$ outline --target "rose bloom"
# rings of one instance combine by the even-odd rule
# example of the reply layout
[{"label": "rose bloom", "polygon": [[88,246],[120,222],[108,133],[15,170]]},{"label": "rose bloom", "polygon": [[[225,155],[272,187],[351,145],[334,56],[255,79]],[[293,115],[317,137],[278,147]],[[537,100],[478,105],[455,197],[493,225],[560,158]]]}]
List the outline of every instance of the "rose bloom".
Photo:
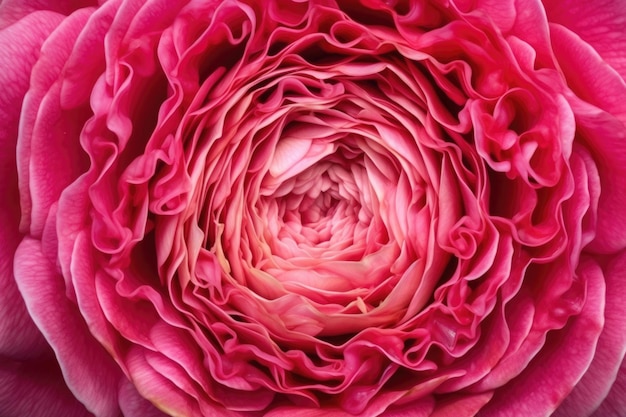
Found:
[{"label": "rose bloom", "polygon": [[479,0],[1,0],[0,5],[0,359],[0,415],[4,417],[81,416],[399,417],[518,416],[626,416],[626,370],[621,368],[626,348],[626,8],[624,1]]}]

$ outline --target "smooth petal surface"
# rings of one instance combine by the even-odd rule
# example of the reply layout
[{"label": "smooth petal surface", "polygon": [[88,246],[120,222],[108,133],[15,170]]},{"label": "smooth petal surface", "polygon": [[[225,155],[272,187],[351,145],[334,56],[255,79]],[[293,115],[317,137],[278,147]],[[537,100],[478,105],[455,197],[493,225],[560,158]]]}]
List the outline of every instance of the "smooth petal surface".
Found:
[{"label": "smooth petal surface", "polygon": [[[604,310],[604,327],[598,343],[593,361],[581,380],[555,413],[554,417],[565,417],[573,415],[588,416],[603,403],[601,410],[605,410],[606,414],[599,414],[608,417],[623,415],[626,411],[626,407],[619,393],[623,386],[620,381],[624,378],[623,371],[623,360],[626,353],[626,306],[623,300],[623,296],[626,292],[626,251],[616,256],[606,268],[604,274],[606,282],[606,302]],[[612,389],[616,391],[609,394]]]},{"label": "smooth petal surface", "polygon": [[[626,104],[622,98],[626,93],[626,82],[586,44],[580,41],[575,34],[562,27],[556,25],[551,27],[551,34],[556,56],[561,64],[563,73],[569,84],[578,97],[569,99],[579,122],[580,129],[586,137],[586,145],[592,153],[603,181],[598,211],[598,224],[596,228],[596,238],[590,247],[601,252],[612,252],[622,250],[626,245],[626,215],[622,209],[626,203],[626,190],[617,179],[626,176]],[[592,104],[583,103],[580,98]]]},{"label": "smooth petal surface", "polygon": [[15,256],[15,274],[17,282],[31,316],[55,351],[65,379],[73,394],[95,415],[105,417],[116,417],[120,414],[118,402],[118,387],[123,376],[104,349],[92,337],[76,306],[65,296],[64,281],[47,260],[41,249],[41,242],[26,237],[20,245]]},{"label": "smooth petal surface", "polygon": [[542,1],[545,8],[549,21],[562,25],[570,30],[592,46],[604,60],[620,74],[626,81],[626,2],[622,0],[604,0],[592,2],[549,0]]},{"label": "smooth petal surface", "polygon": [[614,382],[608,395],[597,410],[592,415],[592,417],[618,417],[623,416],[626,409],[626,362],[623,362],[618,371],[616,379]]},{"label": "smooth petal surface", "polygon": [[40,11],[46,11],[58,13],[64,15],[68,15],[75,10],[83,7],[96,6],[99,2],[96,0],[63,0],[59,1],[45,0],[3,0],[0,4],[0,30],[14,23],[19,21],[29,14]]},{"label": "smooth petal surface", "polygon": [[0,363],[0,411],[3,417],[22,417],[26,416],[49,417],[93,417],[85,408],[67,388],[53,355],[36,361],[19,362],[4,358]]},{"label": "smooth petal surface", "polygon": [[[621,59],[600,36],[617,32],[621,17],[608,16],[617,1],[571,7],[535,0],[267,0],[110,0],[97,3],[0,0],[0,62],[10,68],[13,54],[25,61],[0,76],[0,85],[9,84],[0,114],[0,163],[8,181],[0,187],[16,203],[0,206],[0,280],[0,313],[1,377],[10,389],[41,394],[42,402],[58,392],[58,401],[48,412],[99,416],[326,416],[563,416],[619,411],[625,341],[623,296],[626,264],[626,108]],[[38,402],[14,401],[0,412],[43,413]],[[37,363],[45,373],[41,381],[31,379]],[[579,22],[589,12],[595,27]]]},{"label": "smooth petal surface", "polygon": [[603,311],[605,306],[604,297],[606,289],[601,268],[592,261],[585,261],[579,272],[580,278],[586,282],[587,288],[585,307],[581,313],[564,329],[548,336],[541,351],[519,376],[497,391],[493,400],[480,411],[479,415],[486,417],[526,415],[541,416],[551,415],[579,381],[594,358],[596,345],[604,324]]},{"label": "smooth petal surface", "polygon": [[[47,347],[38,330],[33,324],[18,293],[13,276],[13,255],[22,236],[19,230],[20,213],[15,150],[17,138],[21,104],[29,84],[29,74],[39,55],[39,48],[49,34],[60,22],[61,18],[51,13],[38,13],[28,17],[12,27],[0,31],[0,67],[5,69],[0,73],[0,82],[4,87],[3,93],[0,97],[0,170],[0,192],[5,202],[0,208],[0,313],[3,318],[0,324],[0,353],[14,359],[35,357],[47,351]],[[23,33],[29,33],[28,37],[24,38]]]}]

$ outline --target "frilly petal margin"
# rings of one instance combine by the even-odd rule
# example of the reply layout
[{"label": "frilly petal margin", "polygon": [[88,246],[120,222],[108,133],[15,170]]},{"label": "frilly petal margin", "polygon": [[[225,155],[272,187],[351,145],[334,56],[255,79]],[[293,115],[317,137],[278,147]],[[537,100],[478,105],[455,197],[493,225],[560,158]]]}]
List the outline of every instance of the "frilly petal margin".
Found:
[{"label": "frilly petal margin", "polygon": [[[35,393],[41,390],[43,396],[48,389],[54,396],[45,398],[49,406],[54,405],[57,398],[60,404],[70,403],[67,398],[78,399],[84,406],[74,400],[75,406],[81,408],[83,415],[63,406],[63,411],[49,416],[72,416],[87,415],[85,407],[98,417],[142,416],[151,417],[165,416],[145,399],[138,394],[137,390],[124,375],[103,347],[92,336],[77,306],[65,296],[65,286],[62,276],[58,274],[42,252],[41,241],[26,237],[18,247],[15,257],[15,273],[19,288],[34,321],[54,348],[57,359],[63,371],[63,376],[73,395],[60,389],[58,382],[54,384],[46,380],[29,381],[37,375],[41,380],[42,375],[47,375],[41,368],[31,369],[27,367],[19,368],[17,379],[29,392],[19,410],[40,406],[37,401],[32,402],[32,398],[39,398]],[[5,384],[0,385],[0,400],[5,394],[4,389],[15,398],[15,383],[10,380]],[[14,417],[40,414],[20,413]],[[2,412],[9,412],[3,408]]]},{"label": "frilly petal margin", "polygon": [[[242,291],[229,291],[227,308],[222,310],[209,303],[202,305],[205,309],[185,309],[200,304],[190,294],[190,285],[172,304],[164,303],[158,289],[145,284],[158,285],[157,280],[145,281],[135,276],[133,268],[126,271],[129,264],[151,278],[159,277],[157,273],[144,265],[144,261],[152,262],[151,252],[131,251],[137,241],[146,244],[138,249],[153,248],[155,243],[146,235],[154,225],[156,232],[165,230],[166,241],[172,240],[168,229],[162,226],[173,224],[170,219],[183,207],[191,187],[186,176],[174,189],[185,193],[160,194],[170,174],[181,175],[185,170],[177,165],[195,144],[184,149],[180,143],[168,153],[136,165],[153,167],[140,181],[130,175],[122,179],[126,198],[118,199],[118,176],[135,153],[145,155],[153,144],[160,151],[160,137],[144,149],[142,145],[156,124],[166,131],[170,128],[164,121],[176,121],[176,117],[166,118],[165,105],[157,113],[157,107],[141,107],[146,103],[157,103],[173,90],[178,91],[178,84],[152,83],[154,71],[160,70],[156,59],[157,36],[176,14],[177,8],[166,0],[157,0],[152,2],[111,0],[98,9],[85,9],[70,15],[44,43],[39,61],[32,73],[31,89],[26,98],[23,112],[17,160],[9,158],[8,193],[14,196],[18,193],[15,183],[19,180],[22,202],[22,229],[16,230],[18,210],[6,212],[8,228],[5,232],[14,244],[0,249],[11,260],[14,256],[15,278],[30,315],[54,350],[65,380],[74,396],[99,417],[134,416],[138,415],[157,416],[163,415],[148,400],[171,414],[189,416],[217,415],[221,416],[262,415],[277,389],[274,383],[284,375],[281,370],[285,363],[273,357],[277,350],[265,331],[254,333],[257,328],[267,329],[280,319],[260,317],[261,326],[257,326],[255,307],[242,296],[251,292],[251,286],[242,286]],[[469,336],[463,329],[445,321],[450,315],[433,315],[432,326],[423,328],[418,320],[407,324],[425,332],[415,332],[415,336],[436,335],[438,346],[448,349],[442,360],[437,346],[428,357],[434,364],[441,362],[452,370],[424,382],[417,382],[400,372],[392,383],[387,384],[389,376],[396,371],[396,362],[410,357],[402,349],[409,350],[416,339],[396,339],[397,347],[390,342],[378,344],[378,339],[386,334],[383,330],[360,332],[345,346],[334,335],[343,332],[345,322],[314,340],[324,352],[317,352],[320,360],[330,358],[331,348],[346,358],[349,370],[338,389],[313,385],[314,389],[325,388],[318,398],[325,400],[344,390],[337,400],[315,403],[322,406],[315,409],[302,410],[303,400],[318,400],[314,395],[297,399],[285,396],[277,400],[269,416],[281,417],[290,414],[311,417],[345,416],[347,411],[362,417],[438,416],[443,417],[477,413],[481,416],[547,415],[556,410],[564,416],[576,412],[590,413],[608,393],[610,380],[598,385],[595,376],[601,374],[614,376],[624,355],[623,307],[619,303],[625,263],[623,254],[607,265],[596,253],[611,254],[625,249],[626,239],[622,231],[626,229],[626,218],[621,207],[626,207],[626,197],[618,179],[626,175],[624,136],[624,112],[619,97],[624,90],[624,83],[613,68],[603,63],[599,55],[564,26],[554,24],[548,33],[548,20],[538,0],[521,0],[499,3],[493,0],[451,1],[466,22],[449,26],[451,38],[444,46],[453,46],[464,36],[470,37],[483,29],[495,36],[479,38],[488,43],[501,35],[507,39],[492,50],[519,62],[519,71],[541,68],[533,82],[542,83],[543,68],[551,70],[559,86],[548,89],[572,107],[566,125],[573,128],[564,141],[574,140],[588,151],[589,157],[598,166],[597,181],[604,188],[592,187],[565,204],[574,188],[575,180],[568,177],[560,182],[550,176],[542,185],[555,186],[547,196],[535,193],[530,183],[524,189],[536,200],[521,197],[510,205],[514,210],[517,203],[522,201],[529,206],[527,224],[537,229],[556,230],[563,225],[559,214],[564,213],[567,234],[541,241],[542,235],[533,240],[521,235],[519,224],[512,221],[503,226],[509,215],[508,206],[498,207],[501,219],[495,219],[498,227],[486,235],[476,233],[476,239],[487,240],[501,232],[514,234],[515,249],[498,251],[498,256],[505,260],[511,259],[510,253],[527,255],[520,247],[534,255],[527,256],[540,263],[556,260],[558,268],[533,269],[528,276],[537,271],[571,278],[575,283],[577,299],[560,297],[560,293],[538,298],[537,309],[539,321],[552,319],[551,311],[568,310],[562,322],[554,319],[546,328],[535,329],[530,345],[541,352],[517,362],[518,371],[507,374],[512,378],[505,386],[494,391],[475,386],[476,390],[463,393],[458,389],[474,382],[490,369],[490,362],[480,356],[467,356],[478,369],[463,378],[463,363],[459,362],[460,369],[449,365],[468,351],[466,339],[477,337],[475,324]],[[452,270],[456,265],[458,276],[478,274],[487,281],[494,280],[493,275],[486,275],[483,269],[501,264],[488,261],[502,245],[488,245],[477,252],[474,238],[458,239],[458,245],[467,244],[468,249],[462,251],[445,232],[453,226],[458,209],[446,210],[453,206],[447,203],[457,191],[456,184],[449,175],[427,175],[440,191],[439,198],[431,198],[440,204],[438,223],[437,242],[447,246],[464,261],[448,265]],[[517,106],[529,113],[527,103],[534,103],[532,95],[518,95],[524,99],[495,102],[495,97],[517,97],[519,86],[506,91],[489,90],[496,83],[482,77],[498,64],[488,61],[490,65],[463,66],[466,52],[476,45],[469,41],[460,52],[461,60],[453,53],[440,55],[440,59],[450,59],[467,82],[458,84],[473,94],[476,112],[485,112],[485,124],[500,115],[513,130],[520,128],[506,112]],[[230,342],[223,350],[243,364],[251,361],[247,358],[267,355],[262,360],[276,373],[263,374],[250,365],[234,379],[224,369],[205,371],[220,360],[202,362],[201,352],[194,356],[193,348],[202,348],[201,341],[214,348],[232,335],[228,331],[241,336],[238,342],[248,349],[240,356]],[[286,303],[268,302],[269,310],[277,309],[276,317],[287,316],[289,328],[271,329],[273,338],[288,337],[298,333],[302,338],[295,341],[305,347],[314,337],[317,318],[312,314],[313,329],[303,329],[302,322],[308,314],[295,297],[285,296]],[[222,203],[212,203],[221,210],[209,212],[223,214],[225,229],[207,227],[208,242],[218,241],[223,229],[227,243],[225,252],[232,261],[240,259],[240,210],[222,211]],[[250,4],[238,10],[216,0],[212,5],[232,17],[233,27],[224,26],[226,35],[238,43],[250,35],[250,28],[255,27],[254,19],[241,26],[239,19],[259,5]],[[454,286],[452,280],[439,297],[442,306],[458,306],[469,290],[478,293],[487,291],[475,283]],[[480,328],[492,339],[485,345],[494,347],[489,356],[502,355],[497,342],[510,338],[499,315]],[[196,265],[193,253],[206,243],[195,228],[193,233],[186,234],[172,270],[178,267],[179,258]],[[457,167],[457,173],[477,174],[461,168],[462,163],[472,162],[459,160],[447,147],[442,157],[425,158],[427,166],[435,171],[439,161],[444,168]],[[9,388],[15,379],[26,389],[34,385],[28,381],[30,368],[15,366],[8,360],[1,373],[7,372],[6,384]],[[279,387],[287,394],[295,394],[299,388],[307,387],[307,381],[302,382],[301,374],[307,375],[312,362],[295,361],[296,377]],[[531,146],[539,146],[534,136],[526,135],[531,147],[512,156],[521,157],[520,170],[506,173],[513,177],[524,174],[530,164],[524,158],[534,152]],[[491,315],[493,304],[481,307],[477,301],[477,312],[458,309],[458,321],[486,315]],[[505,144],[495,140],[501,159],[492,161],[495,168],[511,163]],[[498,274],[511,281],[511,276],[521,278],[528,265],[519,260],[513,275],[507,267]],[[552,162],[562,162],[571,156],[571,147],[555,148]],[[394,299],[404,300],[402,291],[412,294],[418,292],[404,286],[406,274],[392,293]],[[22,408],[3,410],[18,416],[36,414],[27,404],[18,403]],[[225,190],[241,188],[226,175],[215,175]],[[585,85],[601,90],[608,88],[621,93],[612,95],[585,94]],[[172,279],[161,287],[165,295],[176,295],[178,280]],[[491,183],[518,184],[493,171],[488,171]],[[280,174],[283,165],[298,165],[297,161],[285,160],[277,151],[275,171]],[[393,217],[389,229],[391,234],[403,237],[402,225]],[[420,309],[427,300],[423,297],[408,307],[407,319]],[[206,320],[191,326],[179,317],[192,317],[195,312]],[[248,389],[253,375],[262,375],[262,389]],[[485,220],[478,208],[467,204],[471,219]],[[556,244],[560,237],[569,238],[570,257],[563,255],[564,246]],[[426,115],[434,109],[444,110],[447,106],[432,104],[427,98],[424,110]],[[298,59],[272,54],[276,61],[293,65]],[[465,134],[464,128],[448,123],[449,135]],[[322,45],[329,46],[329,39],[343,47],[345,42],[340,38],[318,38]],[[424,62],[422,69],[430,74],[436,66],[434,58]],[[233,148],[238,154],[231,175],[236,177],[240,167],[242,153]],[[432,285],[437,284],[436,277],[447,272],[443,264],[434,269]],[[583,59],[594,71],[572,71]],[[400,207],[408,205],[407,194],[398,193],[396,203]],[[241,193],[234,193],[229,202],[233,207],[243,200]],[[483,189],[478,187],[459,187],[469,196]],[[502,132],[494,128],[483,140],[497,139]],[[17,292],[9,271],[6,282],[13,295]],[[42,338],[37,335],[31,342],[50,350]],[[519,322],[517,332],[523,337],[526,321],[524,316]],[[157,170],[161,171],[156,180],[158,187],[149,188],[148,180],[157,174]],[[419,276],[423,269],[417,261],[409,271]],[[467,260],[473,255],[483,255],[479,266]],[[580,231],[584,236],[579,236],[578,221],[588,207],[588,211]],[[583,254],[577,269],[580,251],[590,240],[589,253]],[[377,129],[381,136],[397,137],[388,129]],[[128,207],[137,209],[134,214],[120,220],[119,212],[129,214]],[[477,91],[472,90],[471,72],[478,77]],[[315,94],[310,94],[324,109],[328,103]],[[340,100],[334,110],[353,109]],[[471,227],[459,222],[461,232],[474,232]],[[213,332],[209,337],[197,330],[200,325]],[[400,189],[416,191],[403,179]],[[198,278],[182,269],[179,277]],[[333,26],[337,33],[347,35],[341,25]],[[318,372],[312,379],[317,383],[326,373]],[[244,124],[223,124],[237,131]],[[29,234],[16,249],[21,232]],[[378,365],[384,355],[390,364],[386,367]],[[77,416],[86,411],[75,401]],[[135,294],[152,304],[136,303]],[[317,73],[313,70],[304,79],[317,79]],[[307,86],[314,83],[285,83],[289,86]],[[10,0],[0,6],[14,5],[19,12],[18,3]],[[424,116],[425,132],[433,120]],[[171,198],[174,205],[168,208],[161,203]],[[0,400],[11,391],[0,388]],[[450,80],[442,76],[434,80],[447,84]],[[365,113],[377,114],[377,109],[363,108]],[[245,75],[250,76],[258,72],[251,66]],[[572,388],[580,383],[582,388],[575,388],[570,399],[566,399]],[[565,80],[573,93],[563,86],[563,91],[558,88]],[[152,28],[154,14],[162,19]],[[557,63],[568,63],[557,74]],[[564,369],[563,374],[553,375],[554,368]],[[557,175],[564,171],[564,164],[557,165]],[[359,297],[360,307],[365,314],[367,307]],[[58,364],[54,363],[56,373],[52,372],[51,377],[59,376]],[[207,81],[202,87],[217,85],[221,83]],[[217,384],[233,384],[232,391]],[[552,107],[545,107],[542,115],[550,114]],[[382,159],[374,158],[369,166],[373,167]],[[545,158],[542,165],[551,169],[552,165]],[[93,109],[96,117],[85,124]],[[381,180],[372,189],[383,190]],[[200,286],[193,295],[205,295]],[[472,352],[482,351],[483,345],[476,345]],[[574,117],[578,136],[574,138],[573,127]],[[431,252],[433,259],[441,259],[438,252]],[[156,92],[154,96],[144,96],[143,91]],[[30,319],[21,305],[22,318]],[[415,376],[428,367],[414,369]],[[605,407],[615,407],[610,397]],[[196,330],[193,339],[184,333]],[[235,96],[227,107],[241,100]],[[245,385],[249,392],[243,393],[239,385]],[[60,399],[71,398],[65,390]],[[496,195],[506,187],[492,189]],[[568,306],[575,304],[571,318]],[[163,168],[159,161],[176,169]],[[594,236],[596,224],[596,213],[599,232]],[[63,7],[79,4],[67,1]],[[0,143],[0,150],[4,150],[8,143]],[[32,334],[39,335],[38,331],[31,325]],[[417,52],[413,59],[424,60]],[[246,277],[238,268],[237,277]],[[618,379],[617,394],[623,385]],[[186,11],[196,16],[194,7]],[[350,30],[359,30],[358,25],[351,25]],[[477,21],[483,22],[476,27],[470,23]],[[403,379],[414,385],[405,387]],[[480,179],[486,172],[477,170]],[[532,31],[538,23],[542,30]],[[113,227],[106,228],[109,217]],[[322,96],[331,89],[322,88]],[[501,236],[502,242],[509,242],[506,236]],[[40,392],[36,386],[28,392]],[[336,13],[325,17],[340,18]],[[301,352],[300,359],[311,352]],[[28,0],[25,9],[34,5]],[[82,135],[75,129],[84,127]],[[480,201],[493,208],[486,199]],[[465,142],[460,140],[458,147],[465,146]],[[65,415],[74,416],[69,408]],[[560,50],[552,56],[553,47]],[[249,232],[252,238],[261,234]],[[206,126],[215,126],[210,119]],[[288,148],[293,152],[298,151],[297,147]],[[409,34],[408,23],[403,29]],[[512,297],[517,290],[509,289]],[[87,105],[91,93],[91,108]],[[12,168],[17,164],[17,176]],[[483,224],[477,232],[486,230]],[[365,326],[375,326],[369,320]],[[21,83],[22,92],[28,87]],[[155,241],[161,243],[157,232]],[[431,286],[423,294],[430,294]],[[239,313],[245,313],[246,322]],[[438,392],[429,393],[438,386]],[[106,229],[114,232],[107,236]],[[327,9],[320,7],[316,13]],[[489,16],[499,20],[494,23]],[[83,61],[83,54],[90,58]],[[383,49],[375,49],[377,55]],[[455,212],[442,217],[448,211]],[[7,264],[7,272],[13,265]],[[424,95],[430,97],[429,89]]]},{"label": "frilly petal margin", "polygon": [[[40,56],[31,73],[30,88],[24,99],[24,103],[20,120],[20,128],[17,146],[17,165],[20,194],[21,216],[20,227],[22,232],[37,237],[41,237],[50,208],[58,199],[61,191],[85,170],[86,162],[78,143],[74,143],[69,139],[77,136],[80,131],[86,112],[84,107],[64,108],[61,102],[61,93],[62,75],[77,39],[83,29],[97,35],[103,31],[89,24],[92,14],[102,15],[104,7],[94,13],[94,9],[82,9],[63,20],[42,45]],[[82,59],[86,64],[92,59]]]}]

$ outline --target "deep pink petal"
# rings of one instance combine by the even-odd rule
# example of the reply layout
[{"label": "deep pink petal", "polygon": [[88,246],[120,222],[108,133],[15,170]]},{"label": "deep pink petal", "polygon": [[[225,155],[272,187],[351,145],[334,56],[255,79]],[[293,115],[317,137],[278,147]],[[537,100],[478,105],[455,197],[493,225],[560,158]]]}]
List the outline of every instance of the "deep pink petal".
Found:
[{"label": "deep pink petal", "polygon": [[597,212],[597,222],[595,226],[595,237],[588,247],[588,249],[604,253],[613,253],[626,248],[626,211],[622,208],[626,207],[626,189],[623,185],[623,180],[626,176],[626,128],[623,123],[607,113],[599,111],[594,107],[577,101],[573,106],[576,113],[579,134],[583,137],[584,143],[592,157],[597,168],[599,179],[599,185],[595,184],[591,191],[595,194],[599,193],[599,198]]},{"label": "deep pink petal", "polygon": [[120,381],[123,377],[121,372],[104,349],[92,337],[76,306],[66,298],[64,281],[43,255],[40,242],[27,236],[17,249],[15,260],[15,274],[17,282],[31,316],[55,351],[65,379],[72,392],[91,411],[99,417],[118,417],[120,412],[117,398]]},{"label": "deep pink petal", "polygon": [[36,361],[28,361],[24,362],[5,360],[0,360],[0,416],[5,417],[85,417],[92,416],[78,400],[74,397],[65,384],[63,377],[53,356],[51,354],[49,358]]},{"label": "deep pink petal", "polygon": [[497,391],[492,401],[487,404],[478,415],[482,417],[513,416],[519,415],[538,416],[549,416],[570,392],[572,387],[579,381],[593,359],[595,349],[603,324],[605,287],[601,268],[593,261],[587,259],[579,269],[580,278],[587,283],[587,296],[585,305],[580,315],[571,318],[565,328],[549,335],[542,349],[521,374]]},{"label": "deep pink petal", "polygon": [[29,74],[39,54],[39,48],[48,35],[59,24],[60,19],[49,13],[38,13],[29,16],[13,26],[0,31],[0,83],[3,87],[3,92],[0,96],[0,191],[3,200],[0,206],[0,355],[17,359],[22,359],[37,356],[48,350],[47,344],[30,318],[15,284],[13,273],[13,259],[14,253],[22,237],[18,230],[20,212],[15,150],[18,132],[18,124],[22,100],[29,84]]},{"label": "deep pink petal", "polygon": [[626,361],[624,361],[620,368],[616,379],[606,399],[591,417],[623,417],[626,413]]},{"label": "deep pink petal", "polygon": [[513,1],[481,0],[474,1],[462,0],[455,0],[456,5],[462,10],[479,16],[497,26],[504,36],[513,36],[522,40],[531,46],[540,62],[545,65],[552,66],[553,59],[550,47],[547,20],[543,6],[539,0],[517,0]]},{"label": "deep pink petal", "polygon": [[29,14],[38,11],[49,11],[58,13],[64,15],[68,15],[75,10],[83,7],[96,6],[100,3],[96,0],[63,0],[59,1],[51,0],[5,0],[0,3],[0,30],[22,19]]},{"label": "deep pink petal", "polygon": [[[605,322],[603,331],[599,341],[593,361],[584,376],[554,415],[554,417],[583,416],[588,415],[599,406],[608,394],[613,382],[618,375],[626,350],[626,303],[624,303],[623,296],[626,292],[626,252],[622,252],[609,266],[605,272],[606,290]],[[622,403],[618,413],[608,414],[602,416],[619,415],[626,415],[626,404]],[[612,402],[618,407],[619,398],[611,397],[606,407]],[[615,390],[619,390],[619,384]],[[623,379],[624,375],[618,377]]]},{"label": "deep pink petal", "polygon": [[626,80],[626,2],[621,0],[576,1],[572,0],[543,0],[545,8],[549,21],[565,26],[592,46],[606,62],[614,68]]},{"label": "deep pink petal", "polygon": [[147,400],[139,395],[134,385],[129,381],[125,379],[121,384],[119,395],[120,407],[123,415],[129,417],[139,416],[144,417],[166,417],[166,415]]},{"label": "deep pink petal", "polygon": [[558,24],[550,24],[550,32],[553,49],[561,70],[569,86],[577,96],[602,109],[618,117],[622,122],[626,122],[626,104],[622,99],[626,89],[626,82],[615,69],[610,66],[591,46],[583,41],[577,34]]},{"label": "deep pink petal", "polygon": [[623,185],[623,180],[626,176],[626,102],[623,98],[626,94],[626,82],[610,67],[601,59],[599,55],[572,32],[560,25],[552,25],[551,34],[556,57],[569,86],[578,97],[569,96],[568,100],[574,112],[581,141],[591,154],[598,168],[601,185],[601,191],[598,209],[598,223],[596,229],[596,237],[589,247],[604,254],[621,250],[626,247],[626,210],[626,189]]},{"label": "deep pink petal", "polygon": [[42,46],[38,62],[34,65],[30,80],[31,87],[25,98],[20,123],[20,137],[17,145],[20,194],[23,215],[21,227],[23,231],[29,230],[31,235],[40,237],[51,205],[58,200],[61,191],[84,170],[85,158],[79,144],[78,137],[86,115],[82,109],[64,111],[60,104],[60,92],[61,86],[59,78],[76,39],[94,9],[84,9],[63,20]]}]

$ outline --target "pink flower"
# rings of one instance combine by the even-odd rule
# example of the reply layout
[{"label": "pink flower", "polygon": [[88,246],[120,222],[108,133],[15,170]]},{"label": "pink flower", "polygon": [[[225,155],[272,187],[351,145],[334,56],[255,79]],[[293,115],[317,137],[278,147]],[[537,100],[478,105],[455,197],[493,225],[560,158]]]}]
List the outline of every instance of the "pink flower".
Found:
[{"label": "pink flower", "polygon": [[626,412],[626,371],[619,371],[626,349],[626,36],[626,7],[619,1],[359,0],[184,0],[0,1],[0,195],[0,416],[325,416],[623,416]]}]

